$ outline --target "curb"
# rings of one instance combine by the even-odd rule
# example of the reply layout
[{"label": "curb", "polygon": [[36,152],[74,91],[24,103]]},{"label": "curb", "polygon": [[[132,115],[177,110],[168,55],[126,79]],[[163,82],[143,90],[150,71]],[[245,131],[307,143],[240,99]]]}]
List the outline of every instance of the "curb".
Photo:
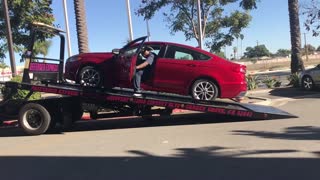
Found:
[{"label": "curb", "polygon": [[251,96],[247,96],[248,99],[249,97],[249,101],[251,99],[260,100],[258,102],[250,103],[252,104],[263,105],[267,106],[271,104],[272,102],[272,100],[268,98],[260,97]]},{"label": "curb", "polygon": [[260,89],[258,90],[252,90],[247,92],[248,95],[257,94],[265,93],[269,93],[271,91],[275,89]]}]

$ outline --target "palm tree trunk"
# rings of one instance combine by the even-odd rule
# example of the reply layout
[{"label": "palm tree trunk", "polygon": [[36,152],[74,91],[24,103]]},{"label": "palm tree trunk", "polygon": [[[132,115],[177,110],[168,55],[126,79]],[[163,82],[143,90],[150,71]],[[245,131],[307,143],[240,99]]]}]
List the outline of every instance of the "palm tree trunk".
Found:
[{"label": "palm tree trunk", "polygon": [[299,0],[288,0],[289,13],[290,25],[291,45],[291,73],[296,73],[302,70],[304,70],[304,65],[301,56],[301,35],[300,31],[299,14]]},{"label": "palm tree trunk", "polygon": [[76,21],[76,25],[78,40],[78,45],[79,53],[84,53],[89,51],[88,44],[88,35],[87,28],[85,11],[85,7],[84,0],[74,0],[74,4]]}]

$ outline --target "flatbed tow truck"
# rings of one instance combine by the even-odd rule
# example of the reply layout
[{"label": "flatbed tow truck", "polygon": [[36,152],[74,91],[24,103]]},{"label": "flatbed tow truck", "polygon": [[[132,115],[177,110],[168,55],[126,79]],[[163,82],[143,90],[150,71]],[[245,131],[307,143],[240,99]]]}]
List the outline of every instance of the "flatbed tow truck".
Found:
[{"label": "flatbed tow truck", "polygon": [[[195,100],[190,97],[149,91],[144,92],[142,97],[133,97],[133,92],[131,89],[117,88],[109,89],[88,87],[77,84],[69,83],[63,79],[64,57],[64,49],[65,39],[62,30],[46,25],[39,23],[34,23],[34,27],[31,36],[31,43],[23,57],[25,64],[25,68],[23,74],[23,80],[21,83],[13,82],[0,82],[5,89],[10,92],[0,103],[0,124],[6,119],[18,119],[19,126],[28,135],[39,135],[45,133],[50,129],[56,127],[57,123],[63,124],[65,127],[69,127],[75,122],[81,119],[83,112],[90,112],[94,118],[99,118],[96,112],[100,109],[107,109],[110,111],[102,117],[114,117],[129,116],[133,115],[148,119],[155,114],[166,115],[170,115],[173,109],[182,109],[221,115],[258,119],[294,118],[296,116],[276,108],[267,106],[234,102],[218,100],[212,101],[203,101]],[[43,32],[55,35],[60,37],[60,55],[58,59],[50,59],[34,57],[32,53],[33,45],[35,41],[37,32]],[[36,100],[27,100],[34,92],[39,92],[60,95],[53,97],[43,98]],[[16,99],[10,98],[19,90],[29,90],[28,95],[23,99]],[[39,60],[45,60],[45,62],[39,62]],[[31,79],[30,74],[34,75]],[[56,63],[47,63],[51,61]]]}]

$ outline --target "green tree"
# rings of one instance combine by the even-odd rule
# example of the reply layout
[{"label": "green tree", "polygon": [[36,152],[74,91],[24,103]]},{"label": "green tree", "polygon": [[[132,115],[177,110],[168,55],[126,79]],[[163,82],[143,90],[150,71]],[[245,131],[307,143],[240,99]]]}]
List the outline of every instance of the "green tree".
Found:
[{"label": "green tree", "polygon": [[307,18],[305,22],[304,23],[305,26],[308,31],[312,31],[313,35],[314,36],[318,36],[320,33],[320,5],[318,0],[312,0],[305,6],[304,6],[303,10],[303,14],[306,15]]},{"label": "green tree", "polygon": [[[201,15],[203,31],[203,36],[206,46],[211,49],[212,52],[219,52],[221,48],[226,45],[231,45],[233,40],[241,35],[241,31],[249,24],[251,17],[248,13],[248,10],[255,9],[257,0],[201,0]],[[194,38],[199,42],[198,22],[197,17],[197,2],[194,0],[142,0],[142,2],[136,13],[137,14],[144,17],[144,19],[151,19],[157,11],[165,7],[170,7],[171,9],[163,13],[164,17],[167,22],[172,34],[179,32],[183,32],[187,41]],[[224,6],[231,5],[236,2],[240,2],[239,5],[243,11],[237,10],[228,14],[224,10]]]},{"label": "green tree", "polygon": [[299,1],[297,0],[288,0],[289,17],[290,25],[291,46],[291,73],[293,74],[298,72],[302,70],[304,70],[304,64],[301,57],[301,37],[299,19]]},{"label": "green tree", "polygon": [[286,57],[290,55],[291,54],[291,50],[285,49],[279,49],[276,53],[275,55],[281,57]]},{"label": "green tree", "polygon": [[52,42],[51,40],[47,40],[45,41],[36,41],[36,43],[34,45],[34,53],[33,51],[34,55],[42,54],[40,55],[43,55],[45,57],[46,57],[49,51],[50,45],[51,47]]},{"label": "green tree", "polygon": [[2,69],[2,70],[8,67],[8,65],[6,63],[2,62],[0,62],[0,69]]},{"label": "green tree", "polygon": [[317,49],[317,51],[320,51],[320,46],[318,46]]},{"label": "green tree", "polygon": [[88,44],[88,36],[86,18],[85,8],[85,4],[84,0],[74,0],[74,5],[76,21],[76,25],[78,41],[78,45],[79,53],[84,53],[89,51]]},{"label": "green tree", "polygon": [[[49,25],[53,25],[54,19],[51,6],[52,0],[8,0],[8,6],[12,31],[13,42],[16,50],[18,51],[23,48],[16,48],[19,47],[28,46],[30,36],[29,33],[32,27],[31,24],[33,22],[41,22]],[[0,11],[1,16],[0,17],[0,58],[4,58],[8,48],[6,41],[6,30],[3,15],[2,17],[3,12],[2,5]],[[48,36],[45,33],[39,34],[38,39],[43,40]]]},{"label": "green tree", "polygon": [[256,46],[252,48],[253,47],[248,47],[246,48],[246,52],[244,54],[245,57],[250,58],[259,58],[265,56],[270,56],[271,53],[269,51],[266,47],[265,45],[259,45],[257,46]]},{"label": "green tree", "polygon": [[[305,55],[306,53],[307,52],[308,52],[308,56],[309,54],[313,54],[316,50],[317,49],[313,46],[309,44],[308,45],[307,43],[306,48],[304,48],[302,49],[303,53],[301,54]],[[306,50],[307,47],[307,51]]]}]

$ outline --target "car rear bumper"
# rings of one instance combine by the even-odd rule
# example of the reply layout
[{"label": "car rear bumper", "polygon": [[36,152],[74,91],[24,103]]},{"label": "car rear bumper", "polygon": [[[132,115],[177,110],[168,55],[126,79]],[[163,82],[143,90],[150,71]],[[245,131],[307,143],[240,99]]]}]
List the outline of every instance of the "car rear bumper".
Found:
[{"label": "car rear bumper", "polygon": [[247,92],[247,83],[235,83],[233,84],[228,84],[221,86],[221,91],[220,98],[240,98],[245,96]]}]

